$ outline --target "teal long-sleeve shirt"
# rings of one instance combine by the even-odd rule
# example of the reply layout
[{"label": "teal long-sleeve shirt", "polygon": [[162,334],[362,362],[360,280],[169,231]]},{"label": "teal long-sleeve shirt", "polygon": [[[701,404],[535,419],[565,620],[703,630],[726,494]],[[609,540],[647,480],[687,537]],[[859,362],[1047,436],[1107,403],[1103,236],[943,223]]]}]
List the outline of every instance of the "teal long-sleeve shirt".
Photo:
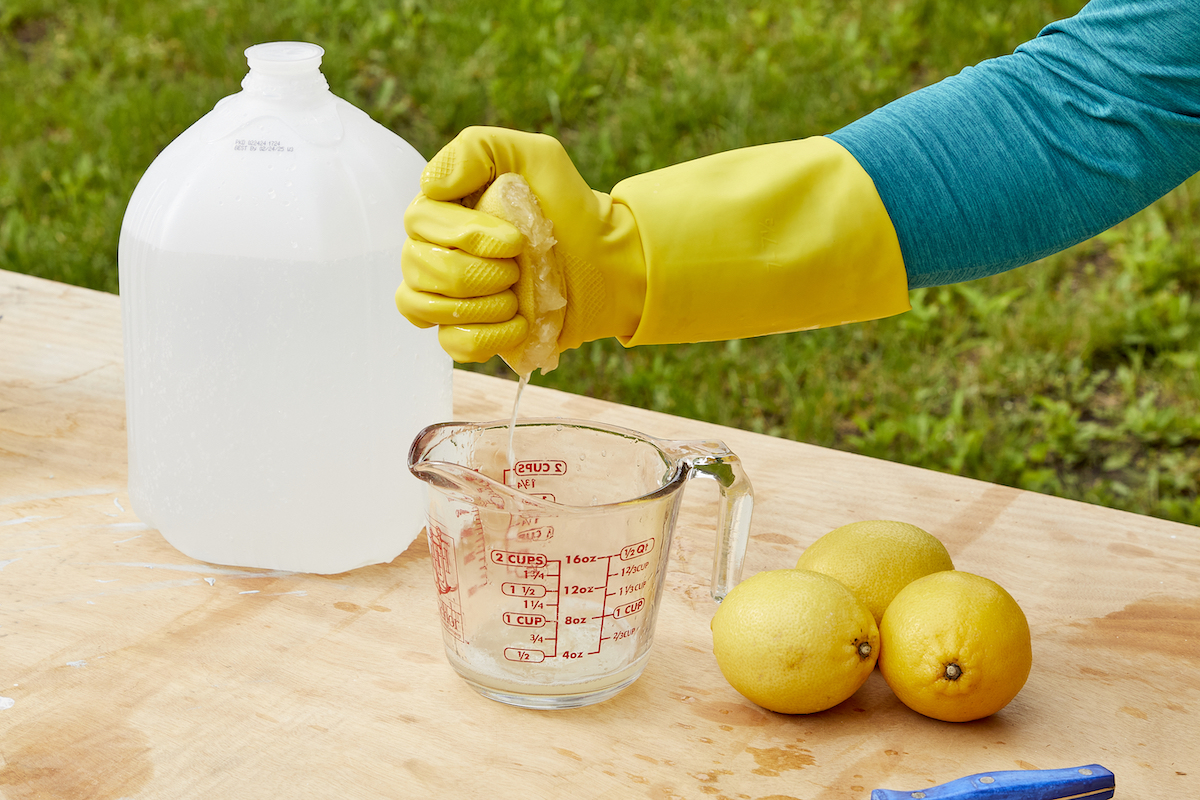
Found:
[{"label": "teal long-sleeve shirt", "polygon": [[1052,24],[1010,55],[992,59],[893,102],[830,135],[857,159],[874,181],[897,232],[911,289],[966,281],[1020,266],[1089,238],[1147,206],[1200,170],[1200,0],[1093,0],[1075,16]]}]

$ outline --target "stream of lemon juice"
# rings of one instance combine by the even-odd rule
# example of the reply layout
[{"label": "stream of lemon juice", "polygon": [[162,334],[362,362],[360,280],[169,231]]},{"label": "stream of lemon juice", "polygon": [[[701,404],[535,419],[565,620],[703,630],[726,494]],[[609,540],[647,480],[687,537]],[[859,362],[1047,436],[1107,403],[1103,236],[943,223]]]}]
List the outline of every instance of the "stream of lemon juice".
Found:
[{"label": "stream of lemon juice", "polygon": [[521,396],[525,387],[529,382],[532,372],[519,375],[518,386],[514,400],[513,409],[509,425],[509,433],[507,453],[507,461],[510,475],[515,475],[515,457],[514,442],[516,423]]},{"label": "stream of lemon juice", "polygon": [[[610,650],[603,659],[588,658],[584,664],[579,661],[566,661],[556,666],[554,682],[546,683],[543,668],[511,662],[498,663],[493,655],[504,650],[504,644],[497,641],[491,641],[487,631],[477,634],[470,647],[457,646],[458,668],[473,679],[494,688],[529,694],[560,694],[566,686],[579,693],[615,685],[636,675],[643,668],[639,659],[621,669],[619,665],[630,660],[630,654],[626,652],[615,653]],[[518,374],[518,384],[509,425],[507,460],[510,475],[515,475],[515,433],[521,396],[533,373]]]}]

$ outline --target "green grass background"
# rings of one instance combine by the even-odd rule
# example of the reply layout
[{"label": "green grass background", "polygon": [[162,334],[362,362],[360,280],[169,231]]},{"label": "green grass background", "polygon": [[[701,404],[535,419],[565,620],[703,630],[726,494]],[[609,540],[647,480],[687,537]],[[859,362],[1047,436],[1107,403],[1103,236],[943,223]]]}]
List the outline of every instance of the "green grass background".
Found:
[{"label": "green grass background", "polygon": [[[484,123],[545,131],[561,137],[591,185],[605,190],[627,175],[727,148],[829,132],[895,98],[988,57],[1007,53],[1051,20],[1077,12],[1083,0],[807,0],[714,3],[683,0],[374,2],[363,0],[256,3],[186,0],[73,3],[7,0],[0,6],[0,267],[116,292],[116,242],[125,205],[139,177],[162,147],[239,85],[246,69],[241,50],[254,42],[297,39],[318,42],[327,52],[323,68],[332,89],[407,139],[428,158],[463,126]],[[610,340],[565,355],[559,369],[535,383],[1194,524],[1200,523],[1200,394],[1197,377],[1200,183],[1194,178],[1138,216],[1069,251],[1004,275],[961,285],[913,292],[911,314],[835,329],[722,343],[625,350]],[[502,375],[498,361],[477,368]]]}]

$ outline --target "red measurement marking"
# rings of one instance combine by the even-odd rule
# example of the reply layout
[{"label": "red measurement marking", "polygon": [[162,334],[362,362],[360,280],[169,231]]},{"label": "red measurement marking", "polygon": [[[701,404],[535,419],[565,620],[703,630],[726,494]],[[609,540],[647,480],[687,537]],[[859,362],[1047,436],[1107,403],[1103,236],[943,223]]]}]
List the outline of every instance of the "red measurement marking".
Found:
[{"label": "red measurement marking", "polygon": [[516,534],[517,539],[523,541],[546,541],[552,539],[554,535],[554,530],[552,526],[545,526],[524,530],[519,530]]},{"label": "red measurement marking", "polygon": [[496,564],[505,566],[537,568],[546,566],[547,560],[544,554],[515,552],[496,550],[492,550],[490,556],[491,561]]},{"label": "red measurement marking", "polygon": [[517,462],[514,466],[515,474],[520,477],[535,476],[555,476],[567,474],[567,462],[558,460],[531,460]]},{"label": "red measurement marking", "polygon": [[457,579],[454,566],[454,548],[453,541],[438,525],[432,525],[431,534],[428,538],[436,586],[439,594],[444,595],[457,590]]},{"label": "red measurement marking", "polygon": [[501,617],[503,622],[508,625],[519,627],[541,627],[545,625],[547,620],[544,616],[540,614],[513,612],[504,612]]},{"label": "red measurement marking", "polygon": [[503,652],[505,659],[512,661],[530,663],[539,663],[544,661],[546,656],[544,652],[540,650],[525,649],[519,648],[506,648]]},{"label": "red measurement marking", "polygon": [[609,573],[609,577],[626,577],[634,575],[647,569],[650,565],[650,561],[644,561],[639,563],[627,565],[615,572]]},{"label": "red measurement marking", "polygon": [[613,618],[619,618],[629,616],[640,611],[644,606],[646,599],[642,598],[635,601],[625,604],[614,609],[612,613]]},{"label": "red measurement marking", "polygon": [[578,595],[595,593],[605,588],[604,586],[575,586],[569,585],[564,588],[564,594],[569,595]]},{"label": "red measurement marking", "polygon": [[621,560],[626,561],[647,555],[653,551],[655,539],[651,538],[634,544],[628,545],[621,550],[620,555]]},{"label": "red measurement marking", "polygon": [[509,582],[504,582],[501,586],[502,593],[507,596],[526,598],[539,598],[545,596],[547,590],[545,586],[534,584],[525,584]]},{"label": "red measurement marking", "polygon": [[648,581],[644,580],[638,583],[619,587],[617,591],[610,594],[617,596],[626,596],[641,591],[647,585]]},{"label": "red measurement marking", "polygon": [[442,624],[444,629],[456,638],[465,642],[463,630],[462,614],[443,598],[439,598],[439,611]]}]

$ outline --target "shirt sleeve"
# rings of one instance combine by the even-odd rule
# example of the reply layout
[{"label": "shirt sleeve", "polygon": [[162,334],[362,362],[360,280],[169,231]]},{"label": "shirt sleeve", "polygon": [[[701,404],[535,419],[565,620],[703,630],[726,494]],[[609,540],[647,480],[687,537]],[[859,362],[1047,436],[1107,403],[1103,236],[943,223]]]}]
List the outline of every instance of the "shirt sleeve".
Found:
[{"label": "shirt sleeve", "polygon": [[948,284],[986,276],[1025,264],[1087,239],[1144,208],[1200,170],[1200,0],[1093,0],[1075,16],[1052,24],[1012,54],[989,60],[893,102],[829,136],[850,151],[873,179],[897,232],[911,288]]}]

